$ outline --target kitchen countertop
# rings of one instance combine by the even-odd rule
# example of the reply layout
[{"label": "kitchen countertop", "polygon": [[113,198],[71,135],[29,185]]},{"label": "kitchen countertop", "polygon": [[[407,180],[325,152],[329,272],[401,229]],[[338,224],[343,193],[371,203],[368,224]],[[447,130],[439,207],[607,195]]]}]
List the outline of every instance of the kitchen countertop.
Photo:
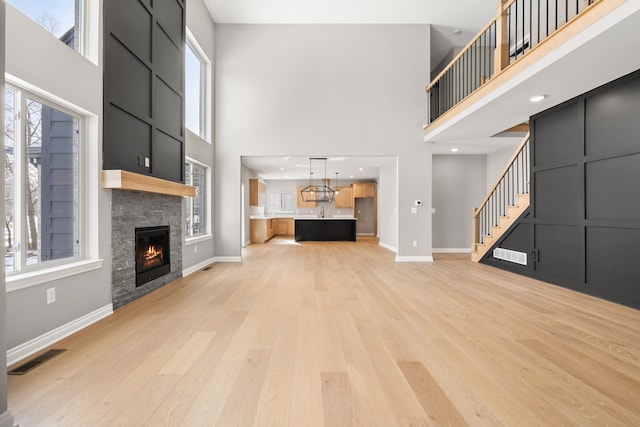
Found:
[{"label": "kitchen countertop", "polygon": [[277,218],[300,220],[357,220],[357,218],[351,217],[344,217],[340,216],[336,217],[327,217],[323,218],[315,216],[305,215],[251,215],[250,219],[260,220],[262,219],[266,220],[267,219],[279,219]]}]

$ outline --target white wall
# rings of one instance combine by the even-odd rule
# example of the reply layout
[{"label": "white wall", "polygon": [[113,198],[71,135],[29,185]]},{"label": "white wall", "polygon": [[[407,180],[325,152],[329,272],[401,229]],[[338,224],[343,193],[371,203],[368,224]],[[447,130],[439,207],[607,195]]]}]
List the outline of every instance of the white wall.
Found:
[{"label": "white wall", "polygon": [[437,210],[433,217],[433,245],[434,251],[451,251],[458,252],[470,250],[472,238],[472,211],[485,198],[486,166],[486,157],[482,155],[433,155],[433,207]]},{"label": "white wall", "polygon": [[501,174],[503,173],[508,163],[511,159],[519,145],[518,143],[514,146],[505,148],[486,155],[486,183],[485,196],[492,188]]},{"label": "white wall", "polygon": [[378,196],[379,207],[378,224],[380,245],[397,253],[398,237],[398,181],[397,158],[393,158],[379,168],[380,178],[378,188],[379,198]]},{"label": "white wall", "polygon": [[[215,56],[215,37],[214,30],[215,26],[202,0],[189,0],[186,10],[187,27],[212,64],[210,88],[213,88],[213,68]],[[213,238],[203,240],[199,240],[195,243],[191,242],[184,244],[182,257],[183,271],[188,271],[193,268],[213,260],[215,252]],[[214,158],[214,140],[207,141],[186,129],[185,148],[186,156],[211,168],[209,172],[213,175]],[[208,189],[209,196],[213,206],[213,176]],[[214,118],[213,109],[213,100],[208,114],[209,120],[213,123]],[[213,222],[213,217],[209,211],[209,220]],[[213,231],[213,223],[210,230]]]},{"label": "white wall", "polygon": [[[425,25],[243,25],[217,24],[216,35],[215,219],[216,256],[236,256],[240,254],[240,207],[241,155],[295,155],[324,157],[346,155],[358,156],[377,155],[398,157],[398,257],[404,260],[425,260],[431,256],[431,148],[422,141],[422,125],[425,116],[424,87],[429,75],[429,27]],[[425,202],[415,215],[410,211],[416,198]],[[412,241],[418,239],[419,245],[413,248]]]}]

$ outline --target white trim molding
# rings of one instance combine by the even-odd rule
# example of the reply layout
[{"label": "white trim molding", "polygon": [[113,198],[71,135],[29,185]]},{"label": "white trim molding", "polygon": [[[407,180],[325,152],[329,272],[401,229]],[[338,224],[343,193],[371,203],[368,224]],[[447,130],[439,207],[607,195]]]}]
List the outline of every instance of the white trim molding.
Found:
[{"label": "white trim molding", "polygon": [[379,246],[380,246],[386,249],[391,251],[392,252],[397,253],[397,248],[390,245],[386,244],[382,242],[379,242]]},{"label": "white trim molding", "polygon": [[432,262],[434,261],[432,256],[396,256],[395,262]]},{"label": "white trim molding", "polygon": [[89,260],[63,264],[54,267],[44,268],[32,271],[18,273],[14,275],[6,275],[6,289],[7,293],[33,286],[61,279],[102,268],[103,264],[103,259]]},{"label": "white trim molding", "polygon": [[7,366],[12,365],[38,352],[106,317],[113,314],[113,304],[109,304],[63,325],[29,341],[7,350]]},{"label": "white trim molding", "polygon": [[213,258],[215,262],[231,263],[236,262],[242,262],[242,257],[240,256],[217,256]]},{"label": "white trim molding", "polygon": [[1,414],[0,415],[0,427],[17,427],[17,426],[14,422],[13,416],[11,414],[8,410]]},{"label": "white trim molding", "polygon": [[182,270],[182,277],[185,277],[198,271],[214,263],[216,259],[212,258],[209,258],[194,265],[186,268]]},{"label": "white trim molding", "polygon": [[433,248],[431,253],[471,253],[471,248]]}]

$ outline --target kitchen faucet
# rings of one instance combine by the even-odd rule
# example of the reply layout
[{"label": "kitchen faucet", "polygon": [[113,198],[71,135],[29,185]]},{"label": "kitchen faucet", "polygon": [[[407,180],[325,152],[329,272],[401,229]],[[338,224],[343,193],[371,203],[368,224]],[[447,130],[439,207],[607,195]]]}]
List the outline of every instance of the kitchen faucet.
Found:
[{"label": "kitchen faucet", "polygon": [[321,207],[320,212],[321,219],[322,218],[324,218],[324,207]]}]

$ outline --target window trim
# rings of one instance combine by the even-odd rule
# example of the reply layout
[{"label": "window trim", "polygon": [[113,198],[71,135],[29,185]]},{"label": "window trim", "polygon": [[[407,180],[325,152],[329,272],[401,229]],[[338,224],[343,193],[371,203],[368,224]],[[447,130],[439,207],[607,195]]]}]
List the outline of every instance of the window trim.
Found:
[{"label": "window trim", "polygon": [[[211,239],[213,238],[211,224],[212,215],[211,210],[211,196],[210,192],[211,186],[211,167],[208,165],[186,156],[185,159],[185,163],[190,163],[204,169],[205,175],[204,181],[205,185],[205,191],[203,192],[205,211],[205,219],[206,221],[204,233],[197,236],[186,236],[186,229],[184,235],[184,243],[188,245]],[[184,198],[188,200],[188,197]],[[185,216],[186,218],[186,211]]]},{"label": "window trim", "polygon": [[[200,111],[199,124],[200,128],[197,133],[189,128],[185,128],[207,142],[211,144],[212,118],[212,100],[211,77],[211,61],[187,26],[186,31],[186,36],[185,49],[190,49],[201,63],[200,74]],[[185,112],[185,123],[186,121],[186,110]],[[185,60],[185,69],[186,67],[186,58]]]},{"label": "window trim", "polygon": [[[87,263],[91,264],[98,262],[102,265],[102,260],[88,260],[88,245],[86,241],[87,202],[85,198],[86,155],[83,143],[86,137],[88,117],[78,109],[71,108],[41,94],[32,87],[27,88],[15,82],[19,79],[13,79],[7,76],[5,83],[4,90],[11,89],[16,92],[16,103],[20,112],[20,117],[15,119],[18,123],[19,130],[15,132],[20,134],[19,139],[13,143],[18,143],[18,147],[14,147],[15,153],[19,155],[21,164],[24,156],[24,114],[27,98],[60,111],[73,117],[78,120],[78,157],[77,164],[78,188],[77,193],[78,201],[77,205],[78,227],[78,255],[54,260],[44,261],[29,265],[27,264],[26,251],[22,248],[26,235],[26,230],[23,224],[24,208],[24,170],[23,165],[19,165],[20,185],[14,189],[14,206],[17,202],[19,209],[15,224],[19,226],[21,250],[17,258],[14,251],[14,265],[19,264],[19,268],[9,271],[5,271],[5,277],[7,284],[7,291],[26,288],[47,281],[46,277],[62,278],[88,270],[78,271],[74,266]],[[42,276],[41,281],[36,278]],[[55,273],[59,271],[68,273]]]}]

